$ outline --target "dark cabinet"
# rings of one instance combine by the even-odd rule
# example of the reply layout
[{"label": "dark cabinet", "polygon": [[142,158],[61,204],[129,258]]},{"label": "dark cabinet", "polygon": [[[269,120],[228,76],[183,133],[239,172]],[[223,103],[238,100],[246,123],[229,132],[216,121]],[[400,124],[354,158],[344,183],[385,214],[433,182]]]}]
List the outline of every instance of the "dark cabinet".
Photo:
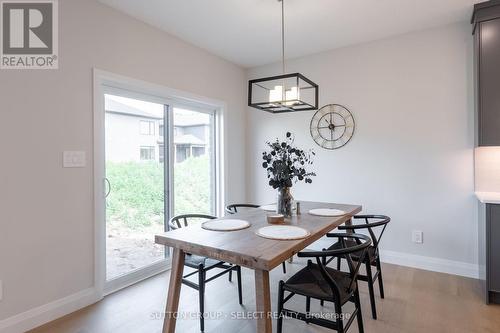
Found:
[{"label": "dark cabinet", "polygon": [[475,5],[472,19],[474,38],[475,73],[476,117],[476,136],[477,140],[476,145],[481,146],[500,146],[500,0],[493,0]]},{"label": "dark cabinet", "polygon": [[489,273],[488,281],[489,289],[488,287],[490,301],[494,298],[500,296],[500,205],[496,204],[486,204],[489,214],[489,221],[487,221],[487,232],[489,245],[487,249],[488,253],[488,275]]},{"label": "dark cabinet", "polygon": [[479,275],[486,303],[495,303],[500,304],[500,204],[480,204],[479,226],[478,230],[479,234]]}]

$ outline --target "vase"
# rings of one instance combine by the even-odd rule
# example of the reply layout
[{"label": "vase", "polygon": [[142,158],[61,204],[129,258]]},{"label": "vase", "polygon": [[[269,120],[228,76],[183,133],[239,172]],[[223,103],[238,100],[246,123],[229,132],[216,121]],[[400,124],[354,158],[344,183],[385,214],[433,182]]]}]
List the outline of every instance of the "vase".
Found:
[{"label": "vase", "polygon": [[291,217],[292,215],[292,207],[293,197],[291,193],[291,188],[289,187],[285,187],[281,188],[278,188],[277,197],[276,211],[278,214],[282,214],[286,217]]}]

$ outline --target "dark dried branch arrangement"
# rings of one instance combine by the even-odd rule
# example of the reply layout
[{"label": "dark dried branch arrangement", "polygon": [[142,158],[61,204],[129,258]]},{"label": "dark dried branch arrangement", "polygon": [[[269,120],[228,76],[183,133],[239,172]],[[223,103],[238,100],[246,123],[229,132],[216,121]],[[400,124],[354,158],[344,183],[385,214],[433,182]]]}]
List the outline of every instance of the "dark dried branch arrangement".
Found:
[{"label": "dark dried branch arrangement", "polygon": [[312,183],[311,177],[316,176],[315,172],[310,172],[305,169],[313,163],[312,158],[315,154],[312,149],[305,151],[297,148],[293,146],[294,139],[291,133],[287,131],[285,141],[276,140],[272,142],[265,142],[271,150],[263,152],[263,162],[262,166],[267,170],[267,174],[269,181],[269,185],[275,189],[289,187],[298,181],[304,181],[307,183]]}]

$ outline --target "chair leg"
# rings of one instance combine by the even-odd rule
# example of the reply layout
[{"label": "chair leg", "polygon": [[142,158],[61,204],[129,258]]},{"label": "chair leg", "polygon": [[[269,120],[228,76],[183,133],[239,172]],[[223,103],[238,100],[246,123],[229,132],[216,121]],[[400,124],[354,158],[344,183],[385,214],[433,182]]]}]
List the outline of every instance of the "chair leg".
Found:
[{"label": "chair leg", "polygon": [[341,269],[341,257],[339,257],[341,256],[337,257],[337,270],[340,271]]},{"label": "chair leg", "polygon": [[323,306],[324,306],[324,301],[322,300],[320,300],[320,305]]},{"label": "chair leg", "polygon": [[360,333],[364,333],[364,328],[362,314],[360,300],[359,292],[359,288],[357,288],[354,297],[355,305],[358,310],[357,314],[358,332]]},{"label": "chair leg", "polygon": [[377,319],[377,315],[376,308],[374,292],[373,279],[373,277],[371,268],[371,264],[368,259],[366,262],[366,267],[368,287],[369,291],[372,314],[373,319]]},{"label": "chair leg", "polygon": [[199,269],[198,273],[199,281],[199,298],[200,318],[200,331],[204,333],[204,303],[205,283],[205,276],[206,274],[204,270],[204,266],[200,265],[198,269]]},{"label": "chair leg", "polygon": [[377,257],[377,262],[376,260],[377,265],[378,275],[378,279],[380,295],[383,300],[384,297],[384,289],[382,276],[382,272],[380,260],[380,257]]},{"label": "chair leg", "polygon": [[283,306],[284,294],[284,290],[283,288],[284,282],[282,281],[279,282],[278,299],[278,310],[277,329],[277,333],[282,333],[283,315]]},{"label": "chair leg", "polygon": [[306,313],[309,314],[310,310],[311,297],[310,299],[310,297],[306,297]]},{"label": "chair leg", "polygon": [[286,264],[284,261],[282,264],[283,273],[286,274]]},{"label": "chair leg", "polygon": [[337,327],[337,332],[339,333],[343,333],[345,332],[344,329],[342,314],[342,309],[341,305],[339,301],[336,301],[335,304],[335,311]]},{"label": "chair leg", "polygon": [[242,305],[242,289],[241,272],[241,268],[240,266],[236,266],[237,277],[238,289],[239,304]]},{"label": "chair leg", "polygon": [[230,270],[228,276],[229,274],[228,280],[229,278],[229,282],[232,282],[232,270]]}]

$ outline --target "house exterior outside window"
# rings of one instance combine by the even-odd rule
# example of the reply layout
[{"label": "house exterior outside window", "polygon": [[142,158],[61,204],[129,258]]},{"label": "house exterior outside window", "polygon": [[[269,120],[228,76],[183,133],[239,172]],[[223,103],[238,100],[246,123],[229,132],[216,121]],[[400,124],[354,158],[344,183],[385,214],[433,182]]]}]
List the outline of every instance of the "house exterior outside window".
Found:
[{"label": "house exterior outside window", "polygon": [[209,146],[210,140],[210,122],[208,117],[192,117],[187,114],[177,113],[179,114],[174,114],[175,119],[174,122],[174,131],[175,163],[181,163],[188,158],[193,157],[199,157],[205,155]]},{"label": "house exterior outside window", "polygon": [[144,146],[140,148],[140,160],[142,161],[146,161],[155,160],[155,147],[153,146]]},{"label": "house exterior outside window", "polygon": [[143,135],[154,135],[155,133],[155,122],[153,121],[145,120],[141,120],[140,123],[140,134]]},{"label": "house exterior outside window", "polygon": [[[164,143],[164,126],[163,119],[144,110],[110,99],[106,102],[106,123],[107,143],[109,147],[109,160],[116,162],[123,162],[153,160],[163,164],[165,158],[163,149]],[[173,140],[173,149],[174,163],[181,163],[191,157],[200,157],[206,155],[210,148],[210,122],[207,118],[191,115],[185,112],[174,113]],[[125,145],[128,149],[121,149]]]}]

